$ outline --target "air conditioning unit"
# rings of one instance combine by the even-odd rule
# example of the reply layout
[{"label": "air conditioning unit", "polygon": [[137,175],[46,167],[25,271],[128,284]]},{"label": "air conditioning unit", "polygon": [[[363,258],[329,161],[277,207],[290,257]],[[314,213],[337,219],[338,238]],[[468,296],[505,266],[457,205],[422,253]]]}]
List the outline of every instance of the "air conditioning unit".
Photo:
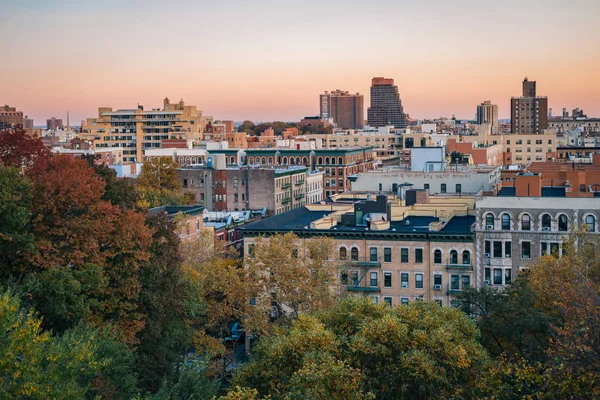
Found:
[{"label": "air conditioning unit", "polygon": [[484,283],[484,285],[490,285],[490,281],[489,280],[485,280]]},{"label": "air conditioning unit", "polygon": [[551,231],[551,227],[542,227],[542,231]]},{"label": "air conditioning unit", "polygon": [[486,230],[494,230],[494,225],[486,225]]},{"label": "air conditioning unit", "polygon": [[435,284],[434,286],[434,290],[441,290],[441,286],[443,285],[440,284]]},{"label": "air conditioning unit", "polygon": [[485,253],[484,256],[484,258],[490,258],[490,254],[489,253]]}]

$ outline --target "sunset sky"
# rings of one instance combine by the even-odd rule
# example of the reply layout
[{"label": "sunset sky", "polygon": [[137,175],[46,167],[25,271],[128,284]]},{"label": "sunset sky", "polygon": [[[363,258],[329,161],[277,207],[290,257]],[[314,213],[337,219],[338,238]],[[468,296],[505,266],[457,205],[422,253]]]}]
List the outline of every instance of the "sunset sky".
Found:
[{"label": "sunset sky", "polygon": [[564,108],[582,107],[588,115],[600,117],[600,0],[502,0],[493,2],[464,0],[317,1],[233,0],[158,1],[104,0],[100,1],[0,0],[0,103],[18,107],[42,126],[48,116],[64,117],[69,108],[72,125],[97,114],[97,107],[133,108],[139,103],[149,108],[162,106],[162,98],[182,99],[218,119],[295,121],[306,115],[318,115],[318,95],[326,90],[340,89],[363,93],[368,107],[370,79],[374,76],[395,78],[406,112],[418,119],[456,114],[460,118],[474,118],[476,104],[488,99],[499,106],[500,118],[509,118],[510,96],[520,96],[523,77],[537,81],[538,95],[547,95],[555,116]]}]

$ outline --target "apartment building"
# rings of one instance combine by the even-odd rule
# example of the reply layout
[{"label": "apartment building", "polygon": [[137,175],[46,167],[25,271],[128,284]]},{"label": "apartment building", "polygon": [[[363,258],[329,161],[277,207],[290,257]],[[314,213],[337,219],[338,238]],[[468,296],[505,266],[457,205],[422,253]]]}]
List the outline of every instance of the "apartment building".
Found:
[{"label": "apartment building", "polygon": [[97,118],[88,118],[81,132],[82,138],[93,141],[95,147],[123,147],[124,163],[142,162],[145,150],[160,148],[162,140],[177,139],[188,139],[196,141],[202,140],[206,125],[211,119],[202,115],[202,111],[195,106],[186,105],[182,100],[176,103],[171,103],[169,99],[165,97],[162,109],[145,110],[141,105],[134,109],[122,109],[114,111],[109,107],[99,107]]},{"label": "apartment building", "polygon": [[515,134],[499,135],[499,139],[502,141],[504,153],[503,164],[527,164],[531,162],[542,162],[554,159],[557,155],[557,139],[556,132],[551,130],[547,130],[539,134]]},{"label": "apartment building", "polygon": [[485,101],[477,106],[476,118],[477,124],[490,124],[491,134],[496,134],[498,131],[498,107],[496,104],[492,104],[491,101]]},{"label": "apartment building", "polygon": [[318,170],[307,171],[306,184],[306,204],[310,204],[319,203],[323,200],[323,193],[324,171]]},{"label": "apartment building", "polygon": [[552,183],[542,178],[546,173],[519,172],[513,182],[500,184],[495,192],[476,198],[477,221],[475,226],[476,242],[477,276],[476,285],[504,286],[512,282],[519,272],[528,268],[536,259],[545,254],[561,254],[563,239],[573,229],[585,226],[588,232],[597,234],[600,230],[598,224],[600,216],[600,192],[575,193],[570,191],[570,187],[556,182]]},{"label": "apartment building", "polygon": [[11,107],[6,105],[0,107],[0,130],[10,129],[14,126],[23,126],[24,120],[23,113],[22,111],[18,111],[15,107]]},{"label": "apartment building", "polygon": [[364,123],[364,96],[358,93],[354,94],[347,91],[336,90],[331,92],[326,92],[320,95],[320,118],[325,121],[332,120],[337,127],[343,129],[359,129],[363,127]]},{"label": "apartment building", "polygon": [[204,229],[204,215],[206,212],[205,208],[197,205],[181,206],[170,205],[168,206],[164,206],[152,208],[148,210],[148,215],[153,215],[166,214],[170,220],[177,218],[176,232],[182,241],[188,241],[199,237]]},{"label": "apartment building", "polygon": [[600,132],[600,118],[553,118],[548,120],[548,124],[549,128],[555,130],[559,133],[563,133],[569,131],[578,129],[585,133]]},{"label": "apartment building", "polygon": [[537,96],[536,89],[536,81],[529,81],[527,77],[523,80],[522,89],[522,97],[511,97],[511,132],[514,134],[540,134],[543,130],[548,128],[548,101],[547,97],[543,97]]},{"label": "apartment building", "polygon": [[455,296],[474,283],[474,270],[472,262],[474,252],[474,233],[470,230],[474,220],[473,211],[474,197],[432,197],[424,190],[408,190],[406,200],[401,200],[394,196],[346,195],[334,196],[328,204],[306,206],[239,228],[244,240],[245,254],[250,254],[249,250],[258,236],[270,236],[274,234],[292,232],[299,236],[299,240],[326,235],[336,240],[336,248],[331,257],[339,261],[341,291],[352,295],[369,296],[376,302],[385,302],[392,305],[405,304],[414,301],[435,301],[443,305],[459,305]]},{"label": "apartment building", "polygon": [[368,125],[374,127],[379,127],[391,125],[397,128],[405,128],[406,126],[404,110],[397,86],[394,84],[394,79],[379,77],[373,77],[370,92],[370,106],[367,111],[368,117]]}]

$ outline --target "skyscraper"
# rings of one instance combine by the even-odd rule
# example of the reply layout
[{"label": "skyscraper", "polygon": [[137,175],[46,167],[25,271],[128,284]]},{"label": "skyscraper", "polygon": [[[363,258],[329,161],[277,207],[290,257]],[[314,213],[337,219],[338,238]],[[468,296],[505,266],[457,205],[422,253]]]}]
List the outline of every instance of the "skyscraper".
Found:
[{"label": "skyscraper", "polygon": [[62,119],[58,119],[54,117],[47,119],[47,130],[56,130],[60,128],[63,128],[63,124]]},{"label": "skyscraper", "polygon": [[485,123],[490,124],[491,128],[491,133],[496,135],[498,126],[498,106],[490,102],[492,101],[485,101],[477,106],[477,124],[481,125]]},{"label": "skyscraper", "polygon": [[345,129],[361,129],[364,124],[364,97],[358,93],[352,95],[347,91],[335,90],[330,93],[326,91],[325,93],[320,95],[320,116],[323,121],[331,118],[338,128]]},{"label": "skyscraper", "polygon": [[511,130],[513,134],[537,134],[542,133],[542,130],[548,128],[548,102],[547,97],[538,97],[536,94],[536,81],[529,81],[527,77],[523,81],[522,91],[523,93],[522,97],[511,97]]},{"label": "skyscraper", "polygon": [[402,128],[406,127],[405,116],[401,100],[399,95],[398,88],[394,83],[393,79],[378,77],[372,78],[372,85],[370,90],[371,98],[371,103],[368,109],[368,125],[375,127],[379,127],[388,125],[392,125],[397,128]]}]

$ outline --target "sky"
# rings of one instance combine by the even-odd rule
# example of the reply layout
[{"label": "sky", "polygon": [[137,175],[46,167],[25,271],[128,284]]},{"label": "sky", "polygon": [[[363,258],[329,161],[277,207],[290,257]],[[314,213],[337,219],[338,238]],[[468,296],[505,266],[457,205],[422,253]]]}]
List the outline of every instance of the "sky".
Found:
[{"label": "sky", "polygon": [[135,108],[139,102],[147,108],[162,107],[162,98],[181,99],[217,119],[266,121],[275,120],[293,121],[319,113],[319,93],[337,89],[363,93],[368,107],[371,77],[382,76],[395,79],[405,110],[413,119],[455,115],[459,118],[474,118],[476,105],[487,99],[498,105],[500,118],[510,118],[510,96],[520,96],[523,77],[537,81],[538,95],[546,95],[555,116],[579,106],[590,116],[600,116],[600,0],[505,0],[490,2],[478,0],[344,0],[195,0],[163,1],[147,0],[0,0],[0,103],[18,107],[42,126],[50,116],[65,117],[68,108],[73,126],[84,118],[97,116],[97,107]]}]

